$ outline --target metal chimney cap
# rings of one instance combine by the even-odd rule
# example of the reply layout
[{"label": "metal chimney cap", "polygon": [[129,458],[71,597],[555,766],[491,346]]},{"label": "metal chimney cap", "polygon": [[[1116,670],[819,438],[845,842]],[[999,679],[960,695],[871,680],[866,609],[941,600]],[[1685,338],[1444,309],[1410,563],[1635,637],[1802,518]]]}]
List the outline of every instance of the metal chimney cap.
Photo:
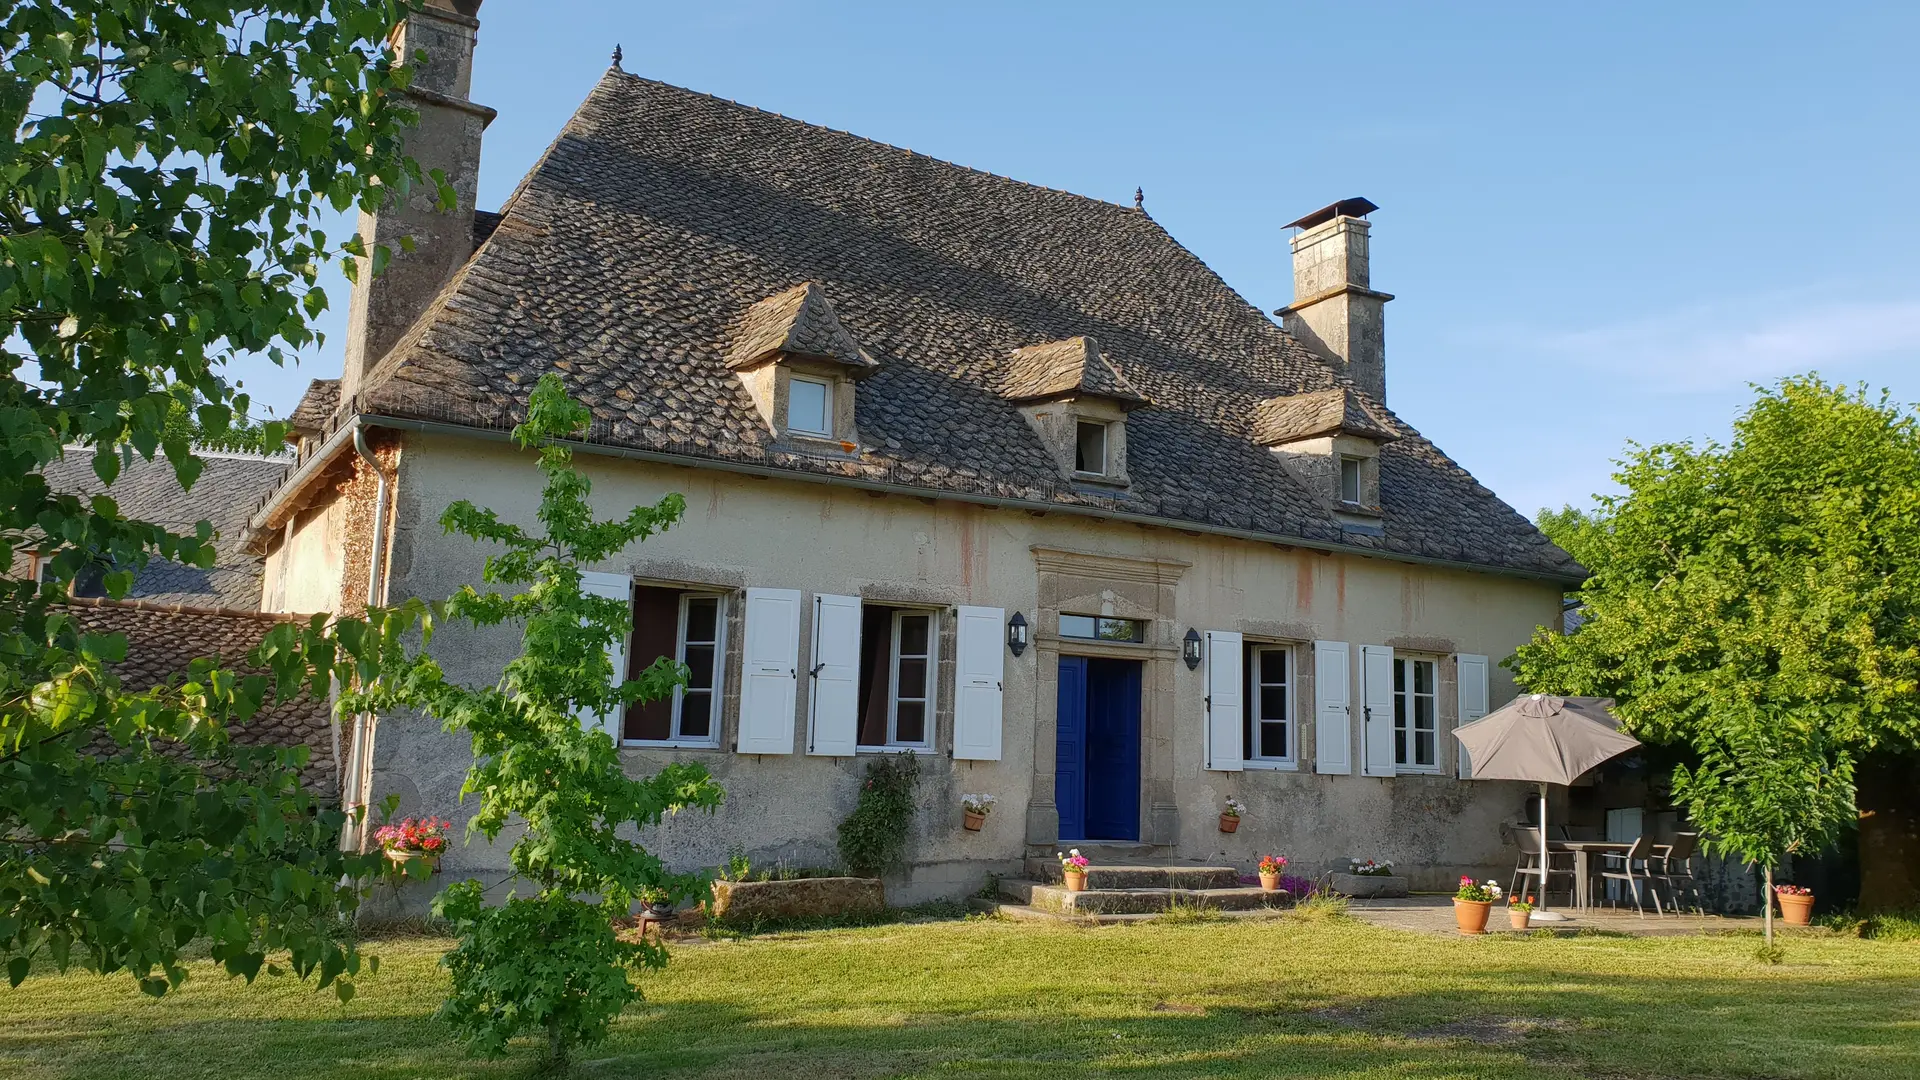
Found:
[{"label": "metal chimney cap", "polygon": [[1305,215],[1287,224],[1286,228],[1310,228],[1339,216],[1362,217],[1380,208],[1375,204],[1364,197],[1351,197],[1334,203]]}]

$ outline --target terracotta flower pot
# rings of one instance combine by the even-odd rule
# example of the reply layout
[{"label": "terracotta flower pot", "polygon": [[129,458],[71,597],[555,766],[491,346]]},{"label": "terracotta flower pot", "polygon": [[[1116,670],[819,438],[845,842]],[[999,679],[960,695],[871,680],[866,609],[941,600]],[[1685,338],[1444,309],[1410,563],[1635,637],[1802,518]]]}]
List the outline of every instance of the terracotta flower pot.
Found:
[{"label": "terracotta flower pot", "polygon": [[963,811],[963,824],[965,829],[969,831],[980,831],[983,827],[986,816],[983,812]]},{"label": "terracotta flower pot", "polygon": [[1071,892],[1078,892],[1085,891],[1087,887],[1087,875],[1085,871],[1070,871],[1065,872],[1064,877],[1066,888]]},{"label": "terracotta flower pot", "polygon": [[1222,833],[1233,833],[1237,830],[1240,820],[1238,816],[1225,814],[1220,815],[1219,824],[1219,828]]},{"label": "terracotta flower pot", "polygon": [[410,862],[424,861],[430,873],[439,871],[441,853],[416,852],[389,848],[384,850],[385,857],[399,869],[404,870]]},{"label": "terracotta flower pot", "polygon": [[1813,895],[1787,894],[1776,894],[1783,922],[1789,925],[1807,926],[1811,924],[1813,900]]},{"label": "terracotta flower pot", "polygon": [[1510,908],[1508,912],[1511,928],[1518,930],[1523,930],[1529,928],[1531,911],[1518,911]]},{"label": "terracotta flower pot", "polygon": [[1490,914],[1491,902],[1462,900],[1457,898],[1453,900],[1457,927],[1460,933],[1474,935],[1483,934]]},{"label": "terracotta flower pot", "polygon": [[1259,873],[1260,887],[1265,891],[1272,892],[1280,890],[1280,873]]}]

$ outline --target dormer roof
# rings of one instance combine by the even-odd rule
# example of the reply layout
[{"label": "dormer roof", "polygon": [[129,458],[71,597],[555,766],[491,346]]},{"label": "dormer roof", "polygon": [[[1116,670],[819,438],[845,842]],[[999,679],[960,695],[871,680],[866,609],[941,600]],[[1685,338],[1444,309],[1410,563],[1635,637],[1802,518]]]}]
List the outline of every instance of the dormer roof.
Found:
[{"label": "dormer roof", "polygon": [[1398,439],[1398,434],[1374,417],[1366,399],[1352,388],[1342,386],[1315,392],[1278,396],[1261,401],[1254,412],[1254,436],[1257,443],[1270,446],[1337,434],[1346,434],[1382,442]]},{"label": "dormer roof", "polygon": [[1149,403],[1102,355],[1098,341],[1085,335],[1021,348],[1014,352],[1002,386],[1004,397],[1019,402],[1069,397],[1102,397],[1132,408]]},{"label": "dormer roof", "polygon": [[848,367],[856,376],[878,369],[878,363],[861,349],[853,337],[845,330],[820,285],[810,281],[760,300],[749,308],[736,327],[726,359],[727,366],[735,370],[750,369],[773,358],[778,354],[832,361]]}]

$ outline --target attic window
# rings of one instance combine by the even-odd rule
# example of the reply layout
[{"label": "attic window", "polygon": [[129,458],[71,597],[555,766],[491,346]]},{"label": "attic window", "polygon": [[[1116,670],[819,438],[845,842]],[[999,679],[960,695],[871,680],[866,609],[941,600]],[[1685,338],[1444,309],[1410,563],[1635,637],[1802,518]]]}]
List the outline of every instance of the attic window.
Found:
[{"label": "attic window", "polygon": [[1340,495],[1341,501],[1348,504],[1357,505],[1362,502],[1362,460],[1356,457],[1344,456],[1340,459]]},{"label": "attic window", "polygon": [[1075,471],[1084,473],[1102,475],[1107,473],[1107,447],[1108,423],[1080,421],[1077,425],[1075,460]]},{"label": "attic window", "polygon": [[827,437],[832,436],[832,385],[827,380],[794,376],[789,381],[787,428],[789,432]]}]

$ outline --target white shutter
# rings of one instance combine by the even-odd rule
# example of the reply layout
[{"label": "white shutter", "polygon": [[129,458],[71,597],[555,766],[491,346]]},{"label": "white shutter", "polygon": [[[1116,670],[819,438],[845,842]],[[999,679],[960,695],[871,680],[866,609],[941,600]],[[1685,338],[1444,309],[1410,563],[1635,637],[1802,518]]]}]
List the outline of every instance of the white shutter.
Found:
[{"label": "white shutter", "polygon": [[[628,644],[631,633],[632,611],[631,604],[633,583],[631,577],[592,571],[581,571],[582,593],[614,599],[627,606],[626,629],[606,651],[612,667],[612,683],[617,686],[626,681]],[[591,712],[584,709],[576,710],[582,726],[590,730],[605,730],[617,745],[621,738],[622,709],[617,706],[606,711]]]},{"label": "white shutter", "polygon": [[1315,729],[1315,771],[1320,774],[1351,775],[1351,710],[1350,647],[1345,641],[1314,641],[1314,659],[1316,714]]},{"label": "white shutter", "polygon": [[735,749],[742,754],[788,754],[793,752],[797,686],[798,642],[801,594],[793,589],[747,589],[746,594],[739,733]]},{"label": "white shutter", "polygon": [[862,600],[856,596],[816,594],[814,600],[808,754],[827,756],[853,756],[856,751],[858,728],[858,683],[862,621]]},{"label": "white shutter", "polygon": [[1243,637],[1239,632],[1207,631],[1206,636],[1206,731],[1205,768],[1214,771],[1242,771],[1244,754],[1242,719],[1244,710],[1243,673]]},{"label": "white shutter", "polygon": [[953,757],[957,759],[999,761],[1002,755],[1002,709],[1004,666],[1004,609],[995,607],[962,606],[957,609]]},{"label": "white shutter", "polygon": [[[1488,713],[1490,704],[1489,675],[1489,660],[1485,655],[1458,654],[1456,658],[1459,704],[1459,710],[1456,728],[1480,719]],[[1471,779],[1472,772],[1470,757],[1465,747],[1455,739],[1454,746],[1457,756],[1457,776],[1462,779]]]},{"label": "white shutter", "polygon": [[1363,775],[1385,777],[1395,776],[1393,689],[1394,655],[1390,646],[1362,645],[1362,660],[1363,744],[1364,748]]}]

